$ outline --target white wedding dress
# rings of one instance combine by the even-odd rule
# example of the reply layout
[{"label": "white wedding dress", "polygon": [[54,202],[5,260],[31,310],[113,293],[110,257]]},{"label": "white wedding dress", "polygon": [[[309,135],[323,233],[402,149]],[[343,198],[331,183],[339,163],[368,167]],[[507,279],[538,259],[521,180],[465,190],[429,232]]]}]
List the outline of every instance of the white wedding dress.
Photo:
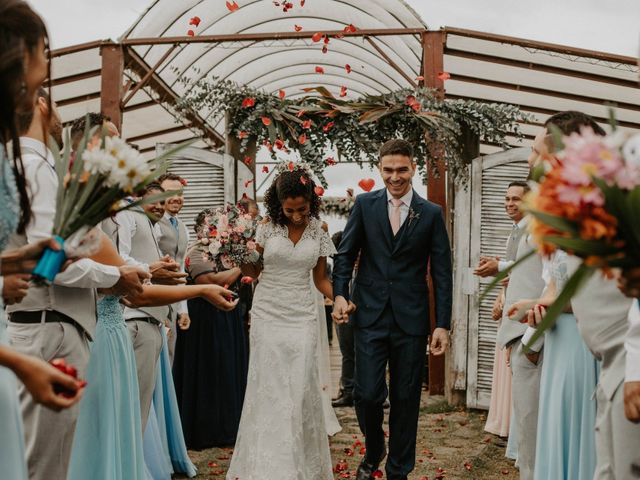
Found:
[{"label": "white wedding dress", "polygon": [[318,315],[315,292],[310,283],[310,272],[317,263],[319,257],[326,257],[336,252],[329,236],[323,229],[319,220],[312,219],[296,246],[288,237],[287,228],[270,223],[259,225],[255,240],[263,247],[264,268],[255,292],[251,315],[249,372],[240,426],[227,480],[332,480],[333,476],[319,374],[318,343]]}]

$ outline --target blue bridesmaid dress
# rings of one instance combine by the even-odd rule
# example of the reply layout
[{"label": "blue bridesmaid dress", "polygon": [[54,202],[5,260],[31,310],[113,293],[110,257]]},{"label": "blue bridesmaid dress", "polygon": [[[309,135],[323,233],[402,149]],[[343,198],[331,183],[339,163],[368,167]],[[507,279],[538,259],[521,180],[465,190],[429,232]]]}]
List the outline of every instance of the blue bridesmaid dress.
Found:
[{"label": "blue bridesmaid dress", "polygon": [[187,453],[177,401],[168,351],[166,332],[162,328],[163,344],[158,364],[158,373],[152,403],[152,407],[144,437],[144,449],[148,478],[155,480],[165,480],[170,479],[171,471],[167,477],[167,466],[172,467],[173,472],[186,474],[189,478],[196,477],[197,469],[190,459]]},{"label": "blue bridesmaid dress", "polygon": [[[579,333],[576,318],[573,314],[565,313],[558,318],[554,327],[545,333],[544,356],[541,376],[534,479],[539,480],[593,480],[596,459],[595,434],[596,403],[594,395],[599,375],[599,363],[587,348]],[[551,266],[551,275],[556,283],[557,290],[561,291],[568,277],[567,273],[566,254],[562,252],[557,252]]]},{"label": "blue bridesmaid dress", "polygon": [[136,370],[136,362],[130,335],[125,325],[118,297],[108,296],[99,300],[97,306],[98,322],[86,376],[88,384],[80,404],[80,411],[74,438],[68,476],[68,480],[144,480],[145,476],[138,380]]},{"label": "blue bridesmaid dress", "polygon": [[[15,480],[27,480],[26,454],[24,444],[24,437],[21,412],[17,392],[17,380],[14,374],[10,369],[0,366],[0,424],[2,431],[0,438],[0,477]],[[0,201],[5,208],[0,209],[0,250],[4,249],[10,236],[16,229],[20,215],[15,182],[11,167],[5,153],[4,145],[0,144],[0,162],[2,163],[3,173],[0,179]],[[0,345],[8,346],[8,337],[6,332],[7,321],[3,303],[0,295]]]}]

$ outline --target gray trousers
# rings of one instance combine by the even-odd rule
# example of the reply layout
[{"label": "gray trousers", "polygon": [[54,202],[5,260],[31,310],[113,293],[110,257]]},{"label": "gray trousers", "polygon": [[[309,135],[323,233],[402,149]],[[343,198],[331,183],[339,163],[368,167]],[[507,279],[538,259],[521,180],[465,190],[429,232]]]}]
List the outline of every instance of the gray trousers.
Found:
[{"label": "gray trousers", "polygon": [[543,359],[542,353],[537,364],[533,364],[526,356],[523,351],[523,346],[519,338],[514,345],[511,354],[512,384],[512,398],[514,418],[511,420],[517,422],[518,438],[518,462],[521,480],[533,480],[534,476],[538,414],[541,369]]},{"label": "gray trousers", "polygon": [[[66,410],[56,412],[36,403],[22,383],[18,382],[18,390],[24,422],[26,451],[29,477],[30,480],[66,479],[76,423],[79,413],[79,403]],[[30,324],[9,323],[8,330],[11,346],[20,352],[49,361],[55,358],[63,358],[67,363],[77,367],[79,378],[84,378],[89,359],[89,342],[85,333],[70,323],[54,322],[56,323]]]},{"label": "gray trousers", "polygon": [[131,336],[136,360],[136,365],[140,396],[141,415],[143,435],[147,423],[157,376],[157,365],[162,346],[162,338],[160,328],[165,328],[145,321],[131,320],[127,320],[126,324]]},{"label": "gray trousers", "polygon": [[640,424],[634,424],[625,418],[624,409],[623,388],[622,383],[611,399],[607,397],[599,384],[596,392],[597,408],[595,432],[597,463],[594,480],[627,480],[640,478]]}]

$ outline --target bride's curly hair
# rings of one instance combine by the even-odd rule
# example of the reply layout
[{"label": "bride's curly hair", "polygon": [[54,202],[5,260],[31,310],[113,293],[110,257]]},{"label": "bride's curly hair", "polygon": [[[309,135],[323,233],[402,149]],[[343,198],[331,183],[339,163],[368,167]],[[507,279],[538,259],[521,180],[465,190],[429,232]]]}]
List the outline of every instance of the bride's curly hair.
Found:
[{"label": "bride's curly hair", "polygon": [[285,199],[302,197],[310,202],[310,217],[319,218],[321,200],[314,190],[316,185],[304,169],[296,169],[292,171],[284,171],[277,176],[265,194],[264,201],[267,211],[269,217],[273,223],[283,226],[287,225],[287,219],[283,212],[282,203]]}]

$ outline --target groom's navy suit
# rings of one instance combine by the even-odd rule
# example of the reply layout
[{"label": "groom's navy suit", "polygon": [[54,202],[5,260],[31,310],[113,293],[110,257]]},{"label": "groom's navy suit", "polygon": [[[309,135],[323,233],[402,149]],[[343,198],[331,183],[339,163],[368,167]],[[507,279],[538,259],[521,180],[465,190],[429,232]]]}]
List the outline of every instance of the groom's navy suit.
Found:
[{"label": "groom's navy suit", "polygon": [[356,358],[354,395],[360,428],[366,436],[367,460],[375,465],[384,451],[383,404],[387,395],[386,366],[389,362],[390,380],[389,456],[386,466],[387,477],[391,480],[405,479],[415,464],[415,449],[423,369],[426,351],[427,336],[430,332],[427,274],[429,262],[435,296],[436,326],[448,329],[450,324],[452,297],[452,276],[450,247],[441,207],[423,199],[414,190],[408,216],[394,237],[390,223],[386,188],[358,196],[343,234],[341,243],[334,261],[333,281],[334,295],[349,299],[349,285],[355,260],[361,254],[352,300],[358,308],[350,320],[354,327]]}]

